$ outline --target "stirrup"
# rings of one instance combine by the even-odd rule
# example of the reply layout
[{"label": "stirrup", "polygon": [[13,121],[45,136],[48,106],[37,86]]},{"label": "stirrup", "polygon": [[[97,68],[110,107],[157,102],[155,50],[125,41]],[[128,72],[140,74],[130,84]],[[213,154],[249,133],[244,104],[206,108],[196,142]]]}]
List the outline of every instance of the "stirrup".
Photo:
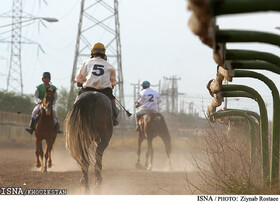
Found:
[{"label": "stirrup", "polygon": [[34,131],[30,128],[25,128],[25,130],[29,133],[30,133],[31,136],[33,132]]},{"label": "stirrup", "polygon": [[56,132],[60,134],[63,133],[63,132],[60,127],[60,123],[58,121],[55,126],[55,128]]},{"label": "stirrup", "polygon": [[113,118],[113,126],[115,126],[119,125],[119,120],[118,122],[117,118]]}]

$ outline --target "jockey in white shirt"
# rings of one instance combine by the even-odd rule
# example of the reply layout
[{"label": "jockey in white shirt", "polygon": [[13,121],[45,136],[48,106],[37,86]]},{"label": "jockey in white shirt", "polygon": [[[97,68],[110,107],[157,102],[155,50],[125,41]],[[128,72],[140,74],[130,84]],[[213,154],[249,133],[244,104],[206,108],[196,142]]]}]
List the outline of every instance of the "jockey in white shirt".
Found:
[{"label": "jockey in white shirt", "polygon": [[117,118],[119,110],[117,108],[115,104],[115,98],[112,93],[112,89],[116,86],[116,71],[114,67],[107,62],[107,57],[105,53],[106,50],[104,45],[101,43],[95,43],[91,50],[91,58],[84,61],[81,65],[78,73],[75,79],[78,87],[82,87],[78,95],[84,92],[89,91],[96,91],[104,94],[112,101],[113,115],[113,125],[115,126],[119,124]]},{"label": "jockey in white shirt", "polygon": [[136,130],[139,130],[139,121],[142,116],[148,113],[154,112],[158,112],[158,105],[161,101],[160,94],[155,90],[151,88],[150,87],[150,82],[148,81],[143,81],[141,85],[143,88],[143,89],[140,93],[138,101],[134,104],[137,109],[140,105],[141,106],[136,112],[136,123],[137,127]]}]

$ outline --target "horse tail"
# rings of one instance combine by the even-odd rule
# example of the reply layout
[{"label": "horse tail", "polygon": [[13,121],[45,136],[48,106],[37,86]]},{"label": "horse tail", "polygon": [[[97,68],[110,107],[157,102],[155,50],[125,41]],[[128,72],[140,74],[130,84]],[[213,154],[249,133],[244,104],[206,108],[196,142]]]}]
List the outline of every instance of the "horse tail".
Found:
[{"label": "horse tail", "polygon": [[168,128],[167,127],[164,117],[160,114],[159,118],[159,122],[160,134],[159,134],[163,141],[165,145],[167,155],[168,154],[172,153],[171,152],[171,147],[172,149],[171,143],[171,139]]},{"label": "horse tail", "polygon": [[[83,93],[86,95],[81,95],[79,100],[74,104],[72,109],[68,113],[65,120],[66,148],[67,147],[70,154],[76,161],[82,169],[86,171],[89,165],[95,163],[94,155],[96,146],[94,141],[99,141],[100,137],[96,129],[95,118],[95,112],[94,108],[95,108],[98,97],[93,93]],[[93,150],[93,152],[88,152],[89,148]]]}]

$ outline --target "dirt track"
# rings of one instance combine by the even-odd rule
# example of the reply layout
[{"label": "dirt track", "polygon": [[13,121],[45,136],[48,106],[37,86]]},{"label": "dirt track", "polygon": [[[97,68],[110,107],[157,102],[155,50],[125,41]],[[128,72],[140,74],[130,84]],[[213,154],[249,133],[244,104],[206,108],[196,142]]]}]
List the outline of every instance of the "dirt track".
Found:
[{"label": "dirt track", "polygon": [[[164,151],[163,145],[159,145],[155,150],[154,159],[154,166],[152,171],[141,170],[135,169],[135,163],[137,158],[136,153],[136,147],[118,147],[111,144],[105,151],[103,161],[103,185],[98,189],[94,189],[94,173],[92,169],[90,171],[90,180],[91,190],[90,194],[121,195],[174,195],[172,194],[180,195],[191,194],[188,188],[187,182],[184,178],[186,171],[191,176],[193,181],[196,181],[196,175],[192,173],[191,165],[187,163],[184,149],[173,149],[172,161],[173,167],[171,171],[168,171],[166,157]],[[28,189],[67,189],[67,194],[84,194],[84,190],[79,182],[82,174],[76,163],[68,154],[62,141],[56,143],[52,156],[53,160],[53,166],[46,175],[39,171],[35,166],[35,157],[34,142],[21,143],[8,141],[0,142],[0,187],[21,187],[23,190]],[[146,148],[143,147],[141,160],[143,165]],[[132,140],[136,142],[136,137]]]}]

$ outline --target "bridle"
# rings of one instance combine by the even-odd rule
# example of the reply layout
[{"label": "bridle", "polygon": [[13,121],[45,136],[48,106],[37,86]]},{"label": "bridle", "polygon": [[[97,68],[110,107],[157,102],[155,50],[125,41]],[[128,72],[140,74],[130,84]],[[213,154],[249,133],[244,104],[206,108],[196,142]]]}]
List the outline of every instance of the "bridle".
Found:
[{"label": "bridle", "polygon": [[52,107],[54,98],[53,94],[54,96],[54,91],[47,89],[46,88],[46,93],[42,103],[41,104],[41,108],[45,111],[47,115],[50,115],[52,110]]}]

